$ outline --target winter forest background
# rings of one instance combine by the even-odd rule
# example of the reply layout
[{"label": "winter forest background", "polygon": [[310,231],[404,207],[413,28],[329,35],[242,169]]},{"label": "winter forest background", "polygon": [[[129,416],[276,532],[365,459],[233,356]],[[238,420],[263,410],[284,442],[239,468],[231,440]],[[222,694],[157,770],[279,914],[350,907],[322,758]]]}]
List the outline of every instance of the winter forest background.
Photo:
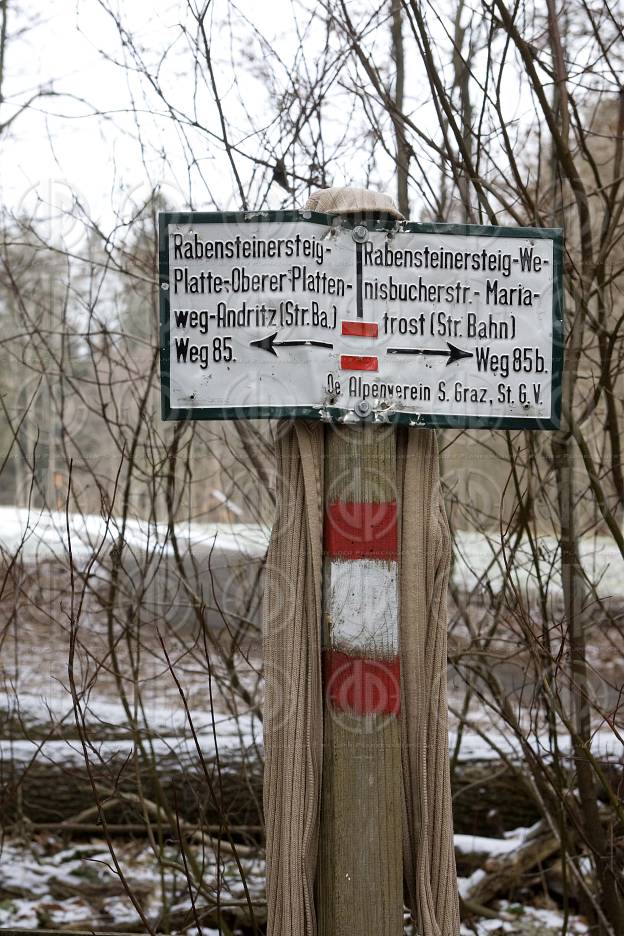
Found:
[{"label": "winter forest background", "polygon": [[621,709],[624,680],[624,468],[622,461],[624,341],[624,9],[609,0],[383,1],[380,5],[351,0],[124,4],[105,0],[61,1],[40,10],[18,0],[0,2],[0,927],[244,934],[263,932],[261,588],[264,557],[274,509],[273,423],[162,423],[159,413],[156,215],[165,208],[214,210],[300,207],[318,187],[352,184],[391,192],[410,219],[565,228],[566,371],[561,432],[440,431],[442,479],[455,545],[449,620],[452,778],[464,932],[624,934],[624,758]]}]

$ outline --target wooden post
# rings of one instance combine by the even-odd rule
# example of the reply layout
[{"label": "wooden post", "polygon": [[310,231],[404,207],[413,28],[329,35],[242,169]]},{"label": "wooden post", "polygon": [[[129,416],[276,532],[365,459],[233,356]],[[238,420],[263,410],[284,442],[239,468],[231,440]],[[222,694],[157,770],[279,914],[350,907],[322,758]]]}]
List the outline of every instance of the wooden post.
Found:
[{"label": "wooden post", "polygon": [[324,746],[317,904],[320,936],[400,936],[403,931],[402,836],[402,793],[399,715],[398,594],[396,471],[396,432],[392,426],[329,426],[326,431],[323,617]]}]

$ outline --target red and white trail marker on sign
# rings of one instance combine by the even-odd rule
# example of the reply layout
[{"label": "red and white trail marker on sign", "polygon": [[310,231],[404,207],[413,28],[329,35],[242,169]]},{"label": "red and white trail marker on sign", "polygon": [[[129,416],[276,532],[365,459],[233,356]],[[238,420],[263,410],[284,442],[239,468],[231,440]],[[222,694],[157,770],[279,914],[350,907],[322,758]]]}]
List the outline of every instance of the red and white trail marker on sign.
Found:
[{"label": "red and white trail marker on sign", "polygon": [[562,360],[561,235],[558,230],[405,223],[390,219],[366,222],[301,211],[226,214],[166,213],[160,215],[161,348],[163,414],[166,419],[205,419],[295,416],[345,422],[362,420],[429,426],[551,428],[558,426]]}]

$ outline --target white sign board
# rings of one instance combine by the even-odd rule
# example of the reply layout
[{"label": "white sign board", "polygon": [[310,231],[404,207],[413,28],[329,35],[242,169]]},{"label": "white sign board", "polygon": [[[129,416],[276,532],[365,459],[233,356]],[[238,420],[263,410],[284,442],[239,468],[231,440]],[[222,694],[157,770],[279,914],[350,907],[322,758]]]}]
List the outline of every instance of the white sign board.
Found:
[{"label": "white sign board", "polygon": [[388,220],[361,222],[307,212],[269,212],[232,214],[165,213],[160,216],[161,359],[164,418],[171,419],[253,418],[288,415],[339,421],[392,421],[413,425],[553,428],[558,426],[562,360],[561,234],[558,230],[401,223]]}]

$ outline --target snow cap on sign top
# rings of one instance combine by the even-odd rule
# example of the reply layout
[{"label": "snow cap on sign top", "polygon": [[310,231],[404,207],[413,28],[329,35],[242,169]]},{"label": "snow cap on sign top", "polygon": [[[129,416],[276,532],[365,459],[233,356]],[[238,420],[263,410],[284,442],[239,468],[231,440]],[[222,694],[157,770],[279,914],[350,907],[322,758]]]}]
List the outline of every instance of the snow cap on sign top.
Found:
[{"label": "snow cap on sign top", "polygon": [[349,187],[334,187],[313,192],[308,199],[305,207],[310,210],[325,213],[368,213],[372,212],[387,214],[399,220],[403,220],[403,216],[396,207],[391,196],[361,188]]}]

